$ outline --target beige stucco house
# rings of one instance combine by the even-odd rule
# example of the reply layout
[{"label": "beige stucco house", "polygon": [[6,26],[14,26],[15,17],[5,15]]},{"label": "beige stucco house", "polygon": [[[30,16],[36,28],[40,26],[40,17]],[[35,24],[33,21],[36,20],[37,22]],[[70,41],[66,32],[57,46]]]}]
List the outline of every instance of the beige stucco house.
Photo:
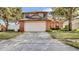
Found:
[{"label": "beige stucco house", "polygon": [[[72,30],[79,29],[79,19],[77,18],[74,20],[72,20]],[[63,22],[63,27],[64,29],[67,24],[68,26],[68,21],[69,20]]]}]

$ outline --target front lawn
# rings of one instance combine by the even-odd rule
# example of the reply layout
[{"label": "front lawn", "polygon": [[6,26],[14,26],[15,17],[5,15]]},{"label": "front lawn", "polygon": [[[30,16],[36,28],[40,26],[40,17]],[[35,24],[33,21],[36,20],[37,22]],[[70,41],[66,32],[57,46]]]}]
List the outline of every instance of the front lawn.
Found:
[{"label": "front lawn", "polygon": [[15,37],[16,37],[16,36],[21,34],[21,32],[0,32],[0,40],[5,39],[9,39]]},{"label": "front lawn", "polygon": [[65,31],[55,30],[51,30],[50,32],[49,30],[49,34],[55,39],[57,39],[64,43],[74,47],[77,48],[79,48],[79,32],[69,31]]},{"label": "front lawn", "polygon": [[79,32],[67,31],[63,31],[57,30],[59,31],[55,30],[52,30],[49,32],[53,38],[60,39],[79,39]]},{"label": "front lawn", "polygon": [[74,47],[79,49],[79,42],[75,41],[75,42],[72,41],[68,42],[70,41],[65,41],[64,43]]}]

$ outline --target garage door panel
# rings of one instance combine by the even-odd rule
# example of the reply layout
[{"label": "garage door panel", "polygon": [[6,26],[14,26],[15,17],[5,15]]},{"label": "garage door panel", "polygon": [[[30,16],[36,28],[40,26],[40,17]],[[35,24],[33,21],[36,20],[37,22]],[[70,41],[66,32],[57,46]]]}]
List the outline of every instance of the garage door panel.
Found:
[{"label": "garage door panel", "polygon": [[45,31],[46,29],[46,23],[44,22],[30,22],[28,23],[29,22],[25,23],[25,25],[24,30],[27,31]]}]

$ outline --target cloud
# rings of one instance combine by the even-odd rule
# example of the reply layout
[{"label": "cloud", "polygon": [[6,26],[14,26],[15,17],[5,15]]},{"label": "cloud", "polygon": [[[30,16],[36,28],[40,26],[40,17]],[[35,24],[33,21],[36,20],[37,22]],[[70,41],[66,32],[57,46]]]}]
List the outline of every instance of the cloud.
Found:
[{"label": "cloud", "polygon": [[53,10],[51,8],[47,8],[42,11],[52,12],[51,11]]}]

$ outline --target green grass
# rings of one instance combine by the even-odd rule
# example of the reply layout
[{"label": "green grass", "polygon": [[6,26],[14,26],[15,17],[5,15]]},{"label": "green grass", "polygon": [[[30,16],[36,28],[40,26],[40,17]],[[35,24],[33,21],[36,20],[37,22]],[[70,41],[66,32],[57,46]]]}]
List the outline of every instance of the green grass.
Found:
[{"label": "green grass", "polygon": [[[69,45],[75,47],[75,48],[79,48],[79,40],[78,39],[79,39],[79,31],[78,32],[76,31],[76,32],[75,31],[60,31],[60,30],[51,30],[49,31],[50,34],[53,38],[60,40],[62,42]],[[75,40],[74,42],[73,40]],[[68,40],[69,39],[69,40]],[[78,40],[78,41],[77,41]]]},{"label": "green grass", "polygon": [[79,49],[79,42],[64,42],[67,44],[74,47]]},{"label": "green grass", "polygon": [[21,34],[21,32],[0,32],[0,37],[1,41],[3,39],[8,39],[16,37],[16,36]]},{"label": "green grass", "polygon": [[53,30],[49,32],[53,38],[60,39],[79,39],[79,32],[67,31],[53,31]]}]

